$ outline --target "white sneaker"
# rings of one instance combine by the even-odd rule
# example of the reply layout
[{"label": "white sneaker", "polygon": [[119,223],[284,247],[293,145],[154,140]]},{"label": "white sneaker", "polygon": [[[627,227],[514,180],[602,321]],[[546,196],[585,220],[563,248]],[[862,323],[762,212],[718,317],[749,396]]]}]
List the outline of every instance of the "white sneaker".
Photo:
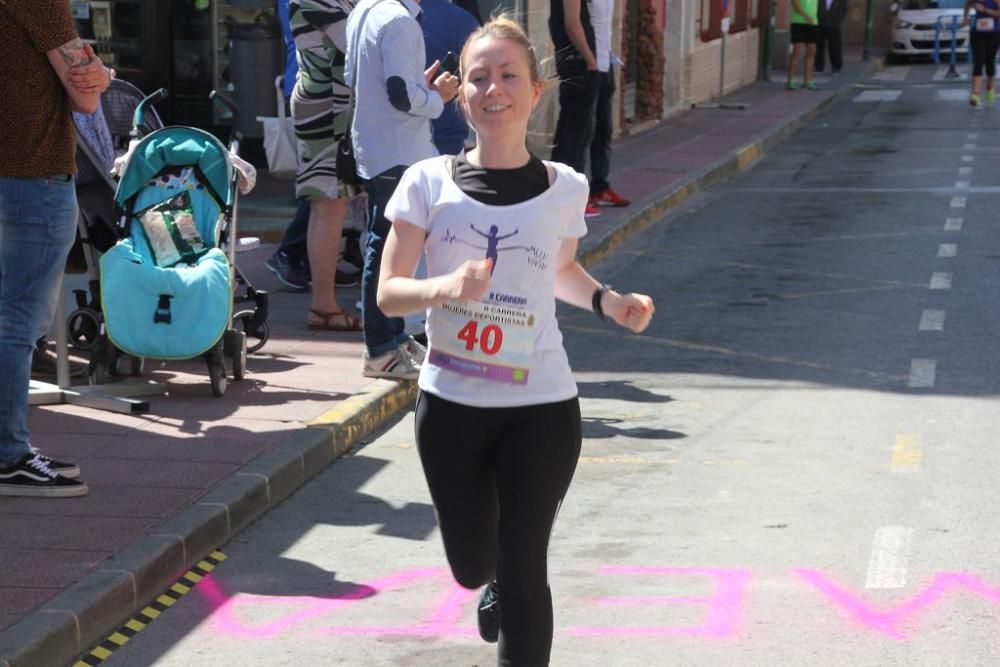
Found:
[{"label": "white sneaker", "polygon": [[413,336],[410,336],[407,342],[403,346],[406,351],[418,365],[422,365],[425,360],[427,352],[427,348],[416,340]]},{"label": "white sneaker", "polygon": [[420,372],[419,366],[403,346],[399,346],[393,350],[377,357],[369,357],[367,351],[364,352],[363,377],[405,380],[416,380]]}]

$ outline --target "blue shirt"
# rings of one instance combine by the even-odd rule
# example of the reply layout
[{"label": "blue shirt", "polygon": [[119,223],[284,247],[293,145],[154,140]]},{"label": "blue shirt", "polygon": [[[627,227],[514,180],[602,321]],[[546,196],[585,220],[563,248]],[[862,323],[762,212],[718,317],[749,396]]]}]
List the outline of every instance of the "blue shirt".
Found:
[{"label": "blue shirt", "polygon": [[290,98],[294,89],[298,69],[296,57],[296,50],[293,36],[291,32],[289,16],[289,0],[278,0],[278,15],[282,30],[286,55],[286,65],[283,78],[283,94],[285,98]]},{"label": "blue shirt", "polygon": [[[443,61],[449,50],[458,56],[470,34],[479,27],[479,23],[472,14],[446,0],[421,0],[420,5],[423,15],[421,25],[424,35],[428,67],[436,60]],[[445,106],[442,115],[432,121],[433,139],[439,152],[443,154],[454,154],[461,150],[469,130],[467,122],[457,105],[457,101],[453,100]]]},{"label": "blue shirt", "polygon": [[348,84],[354,87],[355,110],[351,129],[359,175],[370,179],[395,166],[408,166],[437,154],[432,138],[430,121],[441,114],[444,104],[438,92],[428,86],[424,74],[425,45],[422,31],[416,18],[420,13],[420,5],[413,0],[361,0],[350,13],[347,23],[347,47],[345,75]]}]

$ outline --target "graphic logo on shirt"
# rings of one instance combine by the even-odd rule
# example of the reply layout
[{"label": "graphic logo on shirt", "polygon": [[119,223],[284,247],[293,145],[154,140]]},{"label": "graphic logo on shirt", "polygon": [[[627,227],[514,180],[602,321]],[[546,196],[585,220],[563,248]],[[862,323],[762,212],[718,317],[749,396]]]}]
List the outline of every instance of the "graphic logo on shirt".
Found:
[{"label": "graphic logo on shirt", "polygon": [[443,241],[447,243],[461,243],[470,247],[485,251],[485,258],[493,260],[491,274],[496,270],[500,252],[511,250],[521,250],[526,252],[528,264],[540,271],[544,271],[548,264],[548,253],[532,245],[513,245],[500,247],[500,242],[518,234],[519,228],[505,235],[499,235],[499,229],[497,225],[491,225],[487,233],[477,228],[474,224],[469,224],[470,229],[480,237],[486,240],[486,247],[482,246],[480,241],[476,238],[476,242],[460,238],[449,229],[446,229]]}]

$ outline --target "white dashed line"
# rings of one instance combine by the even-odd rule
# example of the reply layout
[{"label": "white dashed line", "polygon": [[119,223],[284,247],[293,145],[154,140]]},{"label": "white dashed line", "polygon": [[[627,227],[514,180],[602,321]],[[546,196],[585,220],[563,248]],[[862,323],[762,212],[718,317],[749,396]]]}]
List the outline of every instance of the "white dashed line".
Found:
[{"label": "white dashed line", "polygon": [[906,582],[907,570],[910,548],[912,543],[913,529],[899,526],[886,526],[878,529],[875,534],[865,584],[865,589],[893,589],[905,587]]},{"label": "white dashed line", "polygon": [[908,387],[913,388],[930,388],[935,385],[936,367],[936,361],[928,359],[912,359],[908,380]]},{"label": "white dashed line", "polygon": [[932,310],[928,309],[923,311],[919,325],[918,330],[923,331],[942,331],[945,319],[946,311],[942,310]]},{"label": "white dashed line", "polygon": [[968,133],[967,135],[967,139],[970,140],[974,140],[978,139],[978,133]]},{"label": "white dashed line", "polygon": [[976,148],[976,144],[972,143],[966,143],[963,147],[964,150],[975,150]]},{"label": "white dashed line", "polygon": [[950,199],[950,208],[966,208],[966,197],[961,197],[957,196]]},{"label": "white dashed line", "polygon": [[961,161],[964,162],[970,163],[975,161],[975,156],[968,155],[965,155],[961,156]]},{"label": "white dashed line", "polygon": [[959,168],[958,175],[963,176],[968,176],[972,174],[973,168],[969,166],[964,166]]},{"label": "white dashed line", "polygon": [[945,222],[944,229],[946,231],[961,231],[963,226],[964,222],[962,218],[947,218]]},{"label": "white dashed line", "polygon": [[952,283],[952,274],[945,272],[937,272],[932,274],[929,285],[929,288],[933,290],[944,290],[951,289]]},{"label": "white dashed line", "polygon": [[968,188],[971,182],[967,181],[958,181],[954,184],[956,188]]},{"label": "white dashed line", "polygon": [[957,256],[957,244],[946,243],[948,244],[939,244],[938,255],[939,258],[949,258]]},{"label": "white dashed line", "polygon": [[857,103],[876,102],[892,102],[899,98],[902,92],[901,90],[865,90],[854,98],[853,102]]}]

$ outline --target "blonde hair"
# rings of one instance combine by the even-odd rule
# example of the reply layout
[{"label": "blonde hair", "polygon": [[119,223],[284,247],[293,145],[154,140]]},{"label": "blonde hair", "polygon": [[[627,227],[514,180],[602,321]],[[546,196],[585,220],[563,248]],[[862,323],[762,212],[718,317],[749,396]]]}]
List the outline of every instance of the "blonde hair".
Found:
[{"label": "blonde hair", "polygon": [[534,48],[523,28],[513,19],[509,15],[501,14],[489,20],[482,26],[478,28],[469,36],[462,49],[459,61],[461,70],[463,70],[462,64],[467,53],[473,43],[478,40],[489,37],[494,39],[511,41],[521,46],[525,52],[528,60],[532,83],[542,81],[539,71],[539,63]]}]

